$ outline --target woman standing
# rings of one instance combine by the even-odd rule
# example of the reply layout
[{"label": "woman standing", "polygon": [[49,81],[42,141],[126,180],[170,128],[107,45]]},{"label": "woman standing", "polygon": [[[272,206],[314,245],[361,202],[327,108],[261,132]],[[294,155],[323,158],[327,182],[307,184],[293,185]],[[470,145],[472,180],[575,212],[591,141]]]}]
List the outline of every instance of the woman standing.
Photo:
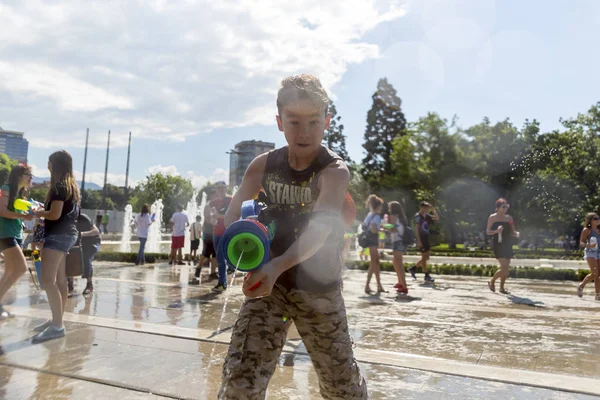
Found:
[{"label": "woman standing", "polygon": [[488,235],[493,236],[493,246],[495,257],[500,264],[500,268],[488,283],[489,289],[495,293],[495,281],[500,277],[500,288],[499,292],[505,294],[510,294],[504,287],[505,282],[509,274],[510,261],[513,256],[512,239],[514,237],[519,238],[519,232],[515,231],[513,218],[507,214],[508,210],[510,206],[505,199],[501,198],[495,202],[496,212],[489,217],[486,232]]},{"label": "woman standing", "polygon": [[13,204],[17,198],[21,198],[24,190],[31,184],[32,176],[30,168],[24,165],[18,165],[12,168],[8,178],[8,183],[1,187],[0,206],[0,253],[4,258],[5,264],[4,273],[0,281],[0,321],[12,316],[8,311],[4,309],[2,302],[3,298],[12,286],[27,270],[26,261],[21,248],[22,242],[23,226],[21,220],[25,220],[30,221],[34,218],[34,214],[22,214],[15,211]]},{"label": "woman standing", "polygon": [[403,255],[406,250],[406,246],[403,241],[403,238],[408,224],[405,213],[401,204],[397,201],[393,201],[387,204],[390,213],[389,218],[389,222],[394,226],[390,228],[393,252],[393,262],[394,268],[397,274],[398,282],[394,286],[399,294],[404,295],[408,295],[405,272],[403,261]]},{"label": "woman standing", "polygon": [[600,217],[595,213],[588,213],[586,217],[585,226],[580,238],[580,246],[585,248],[584,256],[590,268],[590,272],[578,286],[577,291],[578,296],[582,297],[584,288],[590,280],[594,280],[595,292],[595,300],[600,301],[600,281],[599,277],[600,261],[600,253],[599,248],[600,236],[600,232],[599,228],[600,224]]},{"label": "woman standing", "polygon": [[49,157],[48,168],[51,174],[50,187],[46,197],[45,211],[38,212],[36,216],[45,218],[45,229],[44,246],[42,252],[42,283],[47,295],[52,314],[52,319],[34,329],[40,333],[33,338],[33,344],[64,336],[63,316],[68,296],[67,280],[65,273],[66,255],[76,242],[79,236],[76,226],[79,210],[80,193],[73,172],[71,155],[65,151],[57,151]]},{"label": "woman standing", "polygon": [[138,239],[140,243],[138,254],[136,260],[135,265],[144,265],[145,261],[145,246],[147,241],[149,229],[150,226],[153,222],[149,214],[149,206],[146,204],[144,204],[141,209],[140,213],[137,217],[137,233]]},{"label": "woman standing", "polygon": [[370,210],[364,221],[364,226],[367,233],[368,247],[370,251],[370,263],[365,290],[366,294],[371,294],[370,281],[374,273],[378,287],[377,292],[385,292],[385,289],[382,287],[380,279],[380,266],[378,248],[379,244],[378,235],[381,224],[381,215],[383,200],[375,195],[373,194],[368,197],[366,204]]}]

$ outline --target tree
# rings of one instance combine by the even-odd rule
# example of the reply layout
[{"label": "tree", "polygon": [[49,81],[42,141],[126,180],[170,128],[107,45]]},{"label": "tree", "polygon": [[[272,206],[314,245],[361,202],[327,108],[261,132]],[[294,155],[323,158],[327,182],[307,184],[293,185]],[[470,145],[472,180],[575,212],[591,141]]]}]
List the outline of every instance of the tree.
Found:
[{"label": "tree", "polygon": [[386,78],[379,80],[377,90],[372,96],[373,104],[367,115],[367,125],[364,137],[363,147],[366,151],[366,155],[362,162],[363,167],[362,171],[363,177],[372,187],[378,188],[385,177],[391,175],[393,171],[393,164],[391,160],[391,154],[393,150],[393,142],[395,138],[406,134],[406,119],[401,110],[401,100],[397,95],[396,91]]},{"label": "tree", "polygon": [[190,180],[180,176],[164,175],[159,173],[147,176],[145,180],[137,186],[134,193],[137,204],[133,204],[134,209],[140,209],[143,204],[151,204],[158,199],[162,199],[164,207],[163,212],[165,222],[169,220],[171,216],[175,211],[178,204],[185,208],[193,195],[193,186]]},{"label": "tree", "polygon": [[344,126],[341,122],[341,117],[337,114],[337,110],[333,102],[330,100],[329,108],[329,112],[331,116],[329,129],[325,133],[323,144],[343,158],[347,164],[353,163],[349,156],[346,147],[346,137],[343,133]]},{"label": "tree", "polygon": [[7,183],[10,172],[12,168],[16,165],[17,165],[17,161],[9,158],[6,154],[2,153],[1,155],[0,153],[0,185]]}]

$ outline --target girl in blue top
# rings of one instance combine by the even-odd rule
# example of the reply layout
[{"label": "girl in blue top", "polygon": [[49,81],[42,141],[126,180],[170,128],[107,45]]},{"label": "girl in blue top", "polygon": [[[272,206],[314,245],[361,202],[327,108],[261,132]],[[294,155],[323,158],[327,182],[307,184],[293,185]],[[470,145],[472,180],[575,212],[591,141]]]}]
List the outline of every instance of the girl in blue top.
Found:
[{"label": "girl in blue top", "polygon": [[368,271],[365,292],[369,294],[373,293],[370,287],[370,281],[374,273],[378,287],[377,292],[386,292],[386,290],[382,287],[380,277],[380,265],[378,249],[378,234],[381,227],[381,213],[383,204],[383,200],[372,193],[368,198],[366,203],[370,210],[364,221],[364,224],[368,232],[367,237],[369,242],[368,247],[370,251],[370,265]]},{"label": "girl in blue top", "polygon": [[16,199],[21,198],[25,189],[30,186],[32,178],[31,170],[28,166],[20,164],[12,168],[8,179],[8,183],[1,187],[0,208],[0,252],[4,256],[5,264],[4,273],[0,281],[0,320],[4,320],[12,315],[5,310],[2,304],[2,300],[8,291],[12,286],[26,271],[26,260],[21,249],[23,228],[21,219],[29,221],[34,218],[34,214],[23,214],[14,210],[14,203]]},{"label": "girl in blue top", "polygon": [[590,268],[590,272],[578,286],[577,291],[578,296],[582,297],[584,288],[589,281],[594,280],[595,290],[595,300],[600,300],[600,281],[599,277],[600,263],[600,253],[599,249],[600,243],[600,217],[595,213],[588,213],[585,222],[585,227],[582,232],[580,239],[580,246],[585,249],[585,254],[584,256]]}]

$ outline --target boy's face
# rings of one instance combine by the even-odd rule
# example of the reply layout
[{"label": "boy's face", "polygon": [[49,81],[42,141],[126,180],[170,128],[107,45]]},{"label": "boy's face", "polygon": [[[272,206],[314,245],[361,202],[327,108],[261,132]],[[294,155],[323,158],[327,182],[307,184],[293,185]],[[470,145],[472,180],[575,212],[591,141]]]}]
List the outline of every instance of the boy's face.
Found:
[{"label": "boy's face", "polygon": [[329,129],[330,115],[321,110],[308,100],[303,99],[290,103],[282,109],[281,115],[276,116],[279,130],[283,132],[291,152],[300,156],[308,156],[316,152],[320,146],[324,136],[324,131]]}]

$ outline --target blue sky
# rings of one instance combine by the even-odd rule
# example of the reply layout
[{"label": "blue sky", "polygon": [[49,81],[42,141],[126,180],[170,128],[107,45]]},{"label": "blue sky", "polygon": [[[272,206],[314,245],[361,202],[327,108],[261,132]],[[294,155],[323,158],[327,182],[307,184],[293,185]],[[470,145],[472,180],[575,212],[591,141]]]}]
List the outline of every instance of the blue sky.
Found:
[{"label": "blue sky", "polygon": [[189,176],[199,186],[208,179],[226,179],[229,161],[226,151],[242,140],[256,139],[284,144],[284,137],[275,127],[275,94],[279,79],[292,73],[309,72],[320,76],[334,100],[345,127],[351,158],[361,159],[366,116],[378,78],[385,76],[397,88],[407,119],[412,121],[432,110],[449,119],[455,114],[465,128],[487,116],[493,121],[509,118],[519,127],[526,118],[540,120],[544,131],[559,128],[559,118],[573,116],[600,100],[600,56],[596,50],[600,29],[600,1],[441,0],[400,2],[372,0],[332,1],[326,6],[311,0],[284,5],[274,1],[210,2],[188,0],[184,2],[111,2],[91,7],[74,1],[47,3],[2,2],[0,13],[9,23],[0,35],[0,127],[24,131],[30,142],[29,160],[43,176],[47,157],[54,149],[65,148],[73,154],[77,171],[82,171],[85,128],[90,127],[92,147],[88,154],[88,180],[102,182],[107,130],[113,131],[108,180],[122,185],[125,171],[127,131],[133,131],[131,179],[137,182],[149,172],[161,171]]}]

